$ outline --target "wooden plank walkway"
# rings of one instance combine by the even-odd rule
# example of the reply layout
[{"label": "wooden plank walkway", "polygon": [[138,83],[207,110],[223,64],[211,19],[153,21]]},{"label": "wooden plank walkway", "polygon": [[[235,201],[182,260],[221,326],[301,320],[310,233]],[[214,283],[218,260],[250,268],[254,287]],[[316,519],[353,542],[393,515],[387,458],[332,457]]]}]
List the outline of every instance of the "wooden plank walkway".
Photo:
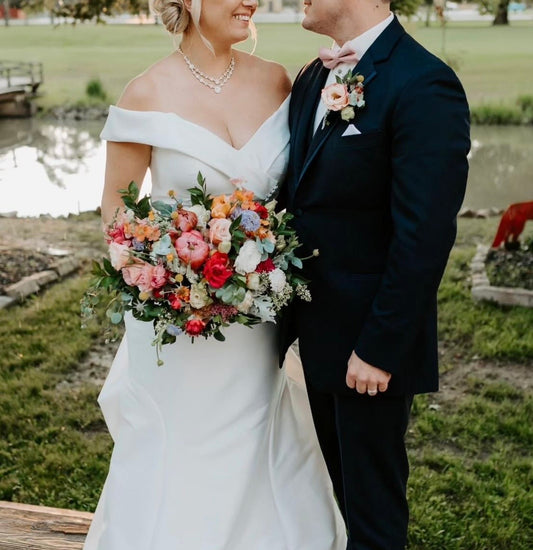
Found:
[{"label": "wooden plank walkway", "polygon": [[82,550],[83,545],[93,514],[68,510],[0,501],[0,550]]}]

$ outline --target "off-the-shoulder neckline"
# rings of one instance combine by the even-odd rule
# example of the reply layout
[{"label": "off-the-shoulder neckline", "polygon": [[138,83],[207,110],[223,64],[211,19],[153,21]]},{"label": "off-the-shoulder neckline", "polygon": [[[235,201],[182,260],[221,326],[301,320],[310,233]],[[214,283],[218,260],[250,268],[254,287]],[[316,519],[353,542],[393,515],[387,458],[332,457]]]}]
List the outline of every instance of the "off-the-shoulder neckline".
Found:
[{"label": "off-the-shoulder neckline", "polygon": [[142,115],[171,116],[176,118],[186,124],[206,132],[231,149],[237,152],[242,151],[248,147],[255,139],[260,132],[277,114],[281,112],[290,99],[290,93],[274,112],[263,121],[243,146],[237,148],[214,132],[199,124],[191,121],[176,113],[171,111],[166,112],[164,111],[150,110],[144,111],[127,109],[117,106],[111,104],[110,109],[122,111],[129,113],[135,113],[135,115]]}]

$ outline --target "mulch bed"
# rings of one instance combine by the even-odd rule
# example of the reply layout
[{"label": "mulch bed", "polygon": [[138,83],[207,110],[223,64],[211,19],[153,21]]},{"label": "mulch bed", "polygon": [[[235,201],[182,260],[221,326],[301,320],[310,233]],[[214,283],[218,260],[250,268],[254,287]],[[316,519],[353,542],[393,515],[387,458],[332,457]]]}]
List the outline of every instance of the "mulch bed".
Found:
[{"label": "mulch bed", "polygon": [[533,291],[533,243],[529,247],[516,250],[497,249],[489,251],[486,262],[486,269],[491,285],[501,287],[522,288]]},{"label": "mulch bed", "polygon": [[3,294],[6,287],[18,281],[24,277],[40,271],[50,269],[53,264],[57,262],[57,258],[45,253],[30,250],[20,249],[16,249],[0,250],[0,294]]}]

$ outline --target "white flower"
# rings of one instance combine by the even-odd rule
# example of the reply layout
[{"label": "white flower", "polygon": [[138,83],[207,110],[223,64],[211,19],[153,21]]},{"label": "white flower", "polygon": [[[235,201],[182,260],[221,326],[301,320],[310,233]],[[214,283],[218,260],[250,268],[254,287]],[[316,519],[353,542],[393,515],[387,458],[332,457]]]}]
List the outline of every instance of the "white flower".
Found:
[{"label": "white flower", "polygon": [[254,271],[261,260],[261,253],[256,245],[255,241],[249,240],[243,244],[235,261],[234,267],[235,271],[243,275]]},{"label": "white flower", "polygon": [[129,250],[129,246],[126,244],[120,244],[112,241],[109,245],[109,254],[111,263],[114,268],[118,270],[126,266],[128,262],[130,257]]},{"label": "white flower", "polygon": [[201,228],[206,228],[210,218],[210,213],[204,206],[200,205],[192,205],[194,206],[187,207],[186,210],[190,211],[196,214],[198,220],[197,225]]},{"label": "white flower", "polygon": [[218,246],[217,248],[220,253],[223,253],[228,254],[231,249],[231,242],[229,241],[222,241]]},{"label": "white flower", "polygon": [[284,272],[281,269],[277,268],[276,269],[268,273],[269,281],[270,281],[270,285],[273,291],[277,293],[281,292],[284,288],[286,283],[286,277]]},{"label": "white flower", "polygon": [[260,275],[258,273],[254,272],[253,273],[249,273],[247,276],[247,287],[252,290],[259,290],[259,289],[261,285]]},{"label": "white flower", "polygon": [[245,296],[242,302],[236,306],[238,310],[242,313],[248,313],[254,302],[252,293],[250,291],[246,291]]},{"label": "white flower", "polygon": [[202,308],[208,304],[209,298],[206,290],[204,286],[196,284],[192,284],[190,291],[190,299],[189,301],[192,308],[198,309]]}]

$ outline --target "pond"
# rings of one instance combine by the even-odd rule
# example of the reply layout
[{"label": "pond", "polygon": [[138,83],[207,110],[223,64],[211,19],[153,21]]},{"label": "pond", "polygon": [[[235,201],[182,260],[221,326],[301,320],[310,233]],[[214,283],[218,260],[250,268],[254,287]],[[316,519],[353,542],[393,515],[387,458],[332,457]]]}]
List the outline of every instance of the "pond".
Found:
[{"label": "pond", "polygon": [[[60,122],[25,119],[0,121],[0,213],[16,212],[18,216],[37,216],[44,214],[55,216],[66,215],[96,209],[100,202],[104,177],[105,147],[99,138],[103,121]],[[504,208],[509,204],[533,199],[533,127],[473,127],[472,132],[472,143],[470,176],[464,205],[474,209],[495,207]],[[149,184],[149,174],[145,183]]]}]

